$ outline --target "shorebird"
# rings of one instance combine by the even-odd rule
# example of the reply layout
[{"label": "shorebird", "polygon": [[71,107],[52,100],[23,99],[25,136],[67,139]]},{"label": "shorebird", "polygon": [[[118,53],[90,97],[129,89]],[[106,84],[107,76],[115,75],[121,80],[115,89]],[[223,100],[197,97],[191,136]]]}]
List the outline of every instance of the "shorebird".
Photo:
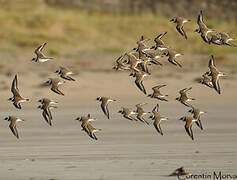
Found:
[{"label": "shorebird", "polygon": [[156,60],[162,57],[162,56],[154,52],[146,52],[140,51],[138,52],[139,54],[139,59],[143,60],[141,61],[142,62],[138,64],[138,68],[139,66],[141,70],[146,73],[150,74],[149,70],[148,69],[148,65],[152,65],[153,64],[162,66],[162,64]]},{"label": "shorebird", "polygon": [[209,45],[211,43],[217,45],[222,45],[222,42],[220,37],[216,34],[212,34],[210,39],[209,40]]},{"label": "shorebird", "polygon": [[208,34],[212,32],[216,32],[213,30],[208,28],[204,22],[203,21],[203,16],[202,9],[199,14],[197,19],[197,23],[199,27],[199,28],[194,31],[201,34],[201,37],[204,41],[205,42],[209,44],[210,44],[210,41],[208,37]]},{"label": "shorebird", "polygon": [[148,66],[150,66],[154,64],[154,65],[158,65],[162,66],[162,64],[158,61],[157,60],[163,56],[156,52],[150,52],[138,51],[138,57],[141,61],[142,59],[141,63],[138,64],[138,68],[142,70],[144,72],[150,74],[149,69],[148,71]]},{"label": "shorebird", "polygon": [[191,87],[189,88],[185,88],[179,91],[180,95],[181,96],[175,99],[178,101],[179,101],[184,105],[188,107],[193,107],[189,102],[196,99],[192,98],[188,98],[187,96],[187,92],[193,88]]},{"label": "shorebird", "polygon": [[50,110],[50,108],[57,108],[57,106],[54,106],[58,103],[47,98],[42,98],[44,99],[41,99],[37,102],[39,102],[42,104],[37,107],[42,110],[43,110],[42,115],[47,123],[51,126],[52,126],[52,118],[53,120],[52,114]]},{"label": "shorebird", "polygon": [[229,34],[225,32],[221,32],[219,33],[221,36],[221,38],[220,38],[223,45],[231,46],[236,47],[236,45],[231,43],[231,41],[237,40],[229,37],[231,36],[227,35]]},{"label": "shorebird", "polygon": [[152,65],[151,64],[152,59],[149,57],[148,57],[147,53],[146,53],[142,51],[138,51],[138,59],[142,60],[138,65],[138,69],[140,69],[144,72],[150,74],[148,67],[148,65]]},{"label": "shorebird", "polygon": [[136,86],[145,94],[146,94],[146,90],[143,84],[143,81],[145,77],[149,75],[150,74],[148,74],[144,72],[139,70],[139,71],[136,72],[132,74],[130,74],[130,76],[135,77],[136,77],[135,82]]},{"label": "shorebird", "polygon": [[49,78],[48,82],[47,80],[46,83],[47,84],[51,85],[51,90],[56,93],[60,95],[63,95],[64,97],[64,93],[63,93],[58,89],[61,84],[62,86],[62,84],[66,82],[64,81],[62,81],[58,78]]},{"label": "shorebird", "polygon": [[101,102],[101,108],[104,113],[107,117],[109,119],[110,118],[109,113],[109,111],[108,106],[109,102],[117,101],[112,99],[111,99],[107,97],[99,97],[95,100],[97,100]]},{"label": "shorebird", "polygon": [[90,133],[88,127],[89,122],[95,121],[96,119],[95,118],[91,118],[90,114],[86,115],[88,116],[82,116],[75,119],[76,120],[77,120],[83,123],[81,125],[83,131],[84,129],[85,133],[86,131],[88,135]]},{"label": "shorebird", "polygon": [[198,82],[205,85],[210,88],[213,88],[213,86],[211,78],[209,78],[209,77],[206,73],[202,75],[202,79]]},{"label": "shorebird", "polygon": [[128,64],[130,65],[129,68],[131,71],[140,71],[137,67],[140,62],[141,64],[142,60],[137,58],[133,53],[132,51],[129,52],[124,54],[128,57]]},{"label": "shorebird", "polygon": [[12,82],[11,91],[13,95],[14,96],[8,99],[8,100],[12,102],[13,102],[13,104],[16,108],[21,109],[21,104],[19,103],[25,102],[30,100],[27,98],[22,97],[19,92],[18,85],[18,79],[16,74]]},{"label": "shorebird", "polygon": [[153,92],[153,94],[149,94],[148,97],[155,98],[162,101],[168,101],[168,100],[164,98],[168,96],[169,95],[164,95],[160,92],[160,88],[167,86],[165,85],[159,85],[157,86],[156,86],[152,88]]},{"label": "shorebird", "polygon": [[158,113],[159,109],[159,104],[157,104],[153,109],[152,111],[153,115],[149,117],[153,120],[154,120],[153,124],[158,133],[160,133],[163,137],[163,132],[160,125],[161,121],[168,120],[168,118],[161,116],[159,112]]},{"label": "shorebird", "polygon": [[192,21],[187,19],[186,19],[182,17],[174,17],[174,18],[169,21],[175,23],[176,23],[176,28],[179,33],[186,39],[187,39],[187,36],[185,31],[184,30],[184,24],[190,21]]},{"label": "shorebird", "polygon": [[35,49],[34,53],[35,53],[37,57],[32,59],[32,61],[39,62],[44,62],[54,59],[51,57],[46,57],[42,52],[43,49],[47,43],[44,43],[41,45],[36,49]]},{"label": "shorebird", "polygon": [[[156,60],[158,59],[164,56],[162,55],[161,55],[156,52],[143,52],[143,53],[147,58],[148,62],[152,63],[153,64],[162,66],[162,64]],[[143,60],[143,56],[142,58],[139,58]]]},{"label": "shorebird", "polygon": [[211,76],[212,80],[213,87],[217,92],[218,94],[222,94],[221,93],[219,82],[219,77],[226,76],[226,74],[222,72],[219,71],[216,67],[214,60],[214,56],[212,55],[211,54],[211,59],[209,60],[209,64],[208,66],[210,70],[210,71],[205,73],[209,76]]},{"label": "shorebird", "polygon": [[173,170],[175,171],[168,176],[177,176],[179,180],[180,179],[185,179],[190,176],[192,175],[192,174],[185,171],[183,167],[179,167],[181,168],[177,168],[176,170]]},{"label": "shorebird", "polygon": [[154,40],[154,41],[156,44],[155,45],[150,48],[152,49],[158,50],[162,51],[167,49],[168,48],[165,44],[162,39],[167,33],[168,32],[166,32],[159,34]]},{"label": "shorebird", "polygon": [[187,133],[191,138],[193,141],[194,139],[193,135],[192,126],[193,122],[199,121],[198,120],[192,117],[188,116],[183,116],[185,117],[182,117],[178,120],[181,120],[185,122],[186,122],[185,125],[185,129]]},{"label": "shorebird", "polygon": [[136,105],[137,110],[136,111],[137,115],[136,118],[142,122],[148,124],[149,126],[149,122],[146,121],[143,116],[151,112],[145,112],[143,108],[141,107],[147,103],[141,103]]},{"label": "shorebird", "polygon": [[132,50],[139,51],[146,51],[151,49],[145,44],[145,43],[151,40],[149,39],[144,39],[144,35],[143,37],[142,35],[139,41],[137,41],[137,46],[138,44],[137,48],[135,48]]},{"label": "shorebird", "polygon": [[16,122],[20,122],[25,121],[21,119],[13,116],[7,116],[9,117],[5,117],[4,120],[6,120],[10,122],[10,123],[9,127],[12,132],[14,136],[16,136],[17,139],[19,139],[19,137],[16,124],[18,123]]},{"label": "shorebird", "polygon": [[60,66],[60,68],[54,73],[56,73],[62,78],[66,80],[73,81],[74,81],[76,80],[71,77],[69,76],[73,74],[73,72],[68,69],[68,68]]},{"label": "shorebird", "polygon": [[134,120],[136,121],[138,120],[133,117],[131,116],[136,114],[136,112],[132,111],[128,108],[124,107],[123,108],[122,106],[122,110],[119,110],[118,113],[120,113],[124,116],[123,117],[132,121]]},{"label": "shorebird", "polygon": [[169,49],[167,49],[163,54],[163,55],[168,57],[168,61],[172,64],[177,66],[182,67],[182,65],[176,61],[176,58],[182,55],[181,53],[178,53],[173,50]]},{"label": "shorebird", "polygon": [[101,131],[101,129],[93,127],[92,125],[88,123],[87,128],[88,130],[88,134],[92,139],[97,140],[99,139],[95,136],[95,133]]},{"label": "shorebird", "polygon": [[116,59],[116,64],[113,68],[113,69],[118,70],[129,70],[129,69],[128,65],[123,62],[123,57],[124,59],[125,54],[120,56]]},{"label": "shorebird", "polygon": [[203,129],[200,117],[202,113],[203,114],[207,112],[201,111],[197,108],[193,107],[192,108],[192,109],[187,112],[191,112],[189,113],[193,114],[193,118],[198,120],[195,122],[200,129],[203,130]]}]

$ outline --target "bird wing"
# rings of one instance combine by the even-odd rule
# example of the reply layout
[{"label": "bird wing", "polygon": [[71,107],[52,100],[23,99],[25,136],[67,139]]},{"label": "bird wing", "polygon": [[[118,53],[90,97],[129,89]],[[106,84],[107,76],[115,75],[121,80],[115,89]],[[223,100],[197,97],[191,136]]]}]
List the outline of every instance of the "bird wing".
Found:
[{"label": "bird wing", "polygon": [[109,120],[109,117],[107,113],[106,106],[106,104],[104,103],[102,103],[101,106],[103,112],[108,118]]},{"label": "bird wing", "polygon": [[179,33],[183,36],[185,37],[186,40],[187,38],[187,36],[184,30],[183,31],[183,26],[179,25],[177,25],[176,28]]},{"label": "bird wing", "polygon": [[47,43],[44,43],[41,45],[36,49],[35,50],[35,54],[38,56],[36,57],[42,58],[46,56],[42,53],[42,50]]},{"label": "bird wing", "polygon": [[215,56],[211,55],[211,58],[210,58],[208,66],[209,68],[214,66],[215,67],[216,67],[214,57]]},{"label": "bird wing", "polygon": [[17,76],[16,74],[12,82],[11,89],[11,91],[14,95],[15,91],[19,91],[18,87],[18,83]]},{"label": "bird wing", "polygon": [[158,133],[162,134],[161,133],[159,127],[158,129],[158,125],[154,120],[154,123],[153,124]]},{"label": "bird wing", "polygon": [[15,125],[10,124],[9,127],[14,135],[19,139],[19,137],[17,129]]},{"label": "bird wing", "polygon": [[217,94],[221,94],[219,82],[219,80],[218,76],[216,76],[212,75],[212,82],[214,89],[219,93]]}]

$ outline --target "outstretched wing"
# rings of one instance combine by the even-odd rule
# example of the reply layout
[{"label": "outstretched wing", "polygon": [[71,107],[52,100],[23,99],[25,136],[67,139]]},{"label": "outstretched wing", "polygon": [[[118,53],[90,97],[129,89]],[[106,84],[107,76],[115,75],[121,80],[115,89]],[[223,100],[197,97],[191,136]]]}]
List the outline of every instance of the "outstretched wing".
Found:
[{"label": "outstretched wing", "polygon": [[36,57],[42,58],[46,56],[42,53],[42,51],[43,49],[47,43],[46,42],[41,45],[36,49],[35,50],[35,54],[38,56]]},{"label": "outstretched wing", "polygon": [[10,123],[9,127],[14,135],[15,136],[19,139],[18,131],[17,130],[16,126],[12,126]]},{"label": "outstretched wing", "polygon": [[18,87],[18,83],[17,74],[16,74],[12,82],[11,91],[13,93],[15,93],[16,90],[19,91]]},{"label": "outstretched wing", "polygon": [[108,115],[106,106],[108,105],[104,105],[102,102],[101,107],[103,112],[108,118],[109,120],[109,115]]}]

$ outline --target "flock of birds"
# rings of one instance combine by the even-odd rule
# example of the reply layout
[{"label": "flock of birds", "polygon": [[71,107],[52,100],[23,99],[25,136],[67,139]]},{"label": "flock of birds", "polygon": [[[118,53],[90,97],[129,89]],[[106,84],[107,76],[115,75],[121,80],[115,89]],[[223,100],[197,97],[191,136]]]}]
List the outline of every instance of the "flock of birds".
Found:
[{"label": "flock of birds", "polygon": [[[137,46],[130,51],[124,53],[116,59],[116,65],[112,68],[115,70],[122,70],[130,72],[130,76],[135,78],[135,84],[142,93],[147,94],[145,86],[143,84],[144,78],[151,75],[149,68],[149,66],[154,65],[163,66],[163,64],[157,60],[162,57],[167,56],[170,63],[181,68],[183,66],[177,61],[177,57],[182,56],[182,54],[177,52],[169,46],[166,45],[162,39],[168,32],[165,32],[158,35],[154,40],[155,44],[151,47],[146,44],[151,39],[145,39],[142,35],[139,41],[137,41]],[[136,104],[136,111],[133,111],[126,107],[121,107],[123,108],[117,112],[122,114],[124,118],[133,121],[140,121],[149,125],[149,121],[143,117],[147,114],[151,115],[148,117],[153,120],[153,125],[159,134],[163,135],[163,132],[161,128],[161,121],[165,121],[169,119],[161,115],[159,111],[159,103],[154,107],[151,112],[145,112],[143,108],[144,103]],[[177,101],[190,108],[189,112],[192,113],[192,116],[184,116],[179,119],[185,122],[185,130],[192,140],[194,140],[192,128],[194,121],[201,130],[203,129],[200,117],[203,112],[189,103],[195,99],[188,96],[187,93],[193,88],[190,87],[179,90],[180,96],[176,98]],[[216,31],[208,28],[204,22],[202,10],[198,15],[197,22],[199,28],[194,31],[199,33],[204,42],[210,44],[231,46],[235,47],[237,46],[231,42],[235,39],[230,38],[228,34],[224,32],[217,33]],[[208,65],[209,70],[203,74],[200,83],[215,90],[220,95],[221,91],[219,83],[219,78],[226,75],[226,74],[218,70],[215,64],[214,56],[211,56]],[[58,87],[66,82],[62,80],[71,81],[76,81],[70,76],[74,74],[67,68],[61,67],[55,72],[62,78],[50,78],[46,83],[52,88],[50,88],[53,92],[63,96],[64,94]],[[37,107],[42,110],[42,115],[45,121],[52,127],[52,118],[51,108],[57,108],[57,102],[47,98],[43,98],[39,100],[40,105]],[[89,115],[76,118],[81,124],[82,130],[86,132],[91,138],[97,140],[95,133],[102,130],[94,127],[91,122],[97,120]],[[14,107],[21,109],[21,103],[28,101],[30,100],[21,96],[18,86],[18,77],[16,74],[12,82],[11,91],[14,96],[8,99],[13,103]],[[180,34],[187,40],[187,35],[184,29],[184,24],[191,21],[182,17],[176,17],[170,20],[170,21],[176,24],[176,28],[179,34]],[[167,95],[161,93],[161,88],[165,88],[166,84],[159,84],[152,88],[153,93],[146,96],[156,99],[160,101],[167,101]],[[54,58],[45,56],[42,51],[46,44],[44,43],[35,50],[36,57],[31,60],[35,62],[43,62],[50,61]],[[99,97],[95,100],[101,101],[101,109],[108,119],[110,118],[110,112],[109,114],[108,104],[116,100],[106,97]],[[10,122],[9,126],[13,134],[19,139],[16,123],[24,120],[14,116],[9,116],[4,119]],[[185,175],[189,174],[184,171],[183,168],[180,168],[170,175]]]}]

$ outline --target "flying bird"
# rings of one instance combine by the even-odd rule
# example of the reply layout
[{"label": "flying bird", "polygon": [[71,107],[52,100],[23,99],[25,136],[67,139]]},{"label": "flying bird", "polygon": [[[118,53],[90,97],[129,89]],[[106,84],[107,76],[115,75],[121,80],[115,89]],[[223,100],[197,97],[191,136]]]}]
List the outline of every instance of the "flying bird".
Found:
[{"label": "flying bird", "polygon": [[51,86],[51,90],[57,94],[65,96],[63,95],[65,94],[58,89],[60,85],[61,85],[66,82],[62,81],[58,78],[49,78],[48,82],[47,80],[46,83],[47,84]]},{"label": "flying bird", "polygon": [[187,133],[193,141],[194,139],[192,128],[192,125],[193,123],[198,121],[198,120],[190,116],[185,116],[183,117],[182,117],[178,120],[181,120],[185,122],[186,122],[185,125],[185,129]]},{"label": "flying bird", "polygon": [[101,108],[104,113],[107,117],[109,120],[110,118],[108,106],[109,103],[115,101],[117,101],[112,99],[111,99],[107,97],[98,97],[96,100],[101,102]]},{"label": "flying bird", "polygon": [[185,31],[184,30],[184,24],[190,21],[192,21],[187,19],[186,19],[182,17],[174,17],[174,18],[169,21],[175,23],[176,23],[176,28],[179,33],[186,39],[187,39],[187,36]]},{"label": "flying bird", "polygon": [[13,102],[13,104],[16,108],[21,109],[21,103],[24,102],[29,101],[29,99],[27,98],[22,97],[19,92],[18,85],[18,79],[16,74],[14,78],[15,79],[13,79],[11,87],[11,91],[13,95],[14,96],[8,99],[8,100],[12,102]]},{"label": "flying bird", "polygon": [[160,88],[167,86],[165,85],[158,85],[152,88],[153,92],[153,93],[148,95],[148,97],[155,98],[162,101],[168,101],[165,97],[169,96],[168,95],[164,95],[160,92]]},{"label": "flying bird", "polygon": [[45,56],[42,52],[43,49],[47,43],[43,43],[43,44],[39,46],[39,47],[35,49],[34,53],[36,54],[36,58],[33,58],[32,61],[39,62],[45,62],[53,59],[55,58]]},{"label": "flying bird", "polygon": [[217,91],[218,94],[221,94],[221,91],[219,83],[219,78],[225,76],[226,76],[226,74],[218,70],[216,67],[214,59],[214,56],[212,55],[209,61],[208,68],[209,66],[210,71],[205,73],[209,76],[211,76],[213,88]]},{"label": "flying bird", "polygon": [[10,122],[10,123],[9,127],[12,132],[14,136],[16,136],[17,139],[19,139],[18,130],[17,129],[17,125],[16,127],[17,122],[20,122],[25,121],[21,119],[14,116],[7,116],[9,117],[5,117],[4,120],[6,120]]},{"label": "flying bird", "polygon": [[62,78],[66,80],[73,81],[75,81],[75,79],[74,79],[69,75],[73,75],[73,72],[68,69],[68,68],[60,66],[60,68],[54,73],[56,73]]}]

